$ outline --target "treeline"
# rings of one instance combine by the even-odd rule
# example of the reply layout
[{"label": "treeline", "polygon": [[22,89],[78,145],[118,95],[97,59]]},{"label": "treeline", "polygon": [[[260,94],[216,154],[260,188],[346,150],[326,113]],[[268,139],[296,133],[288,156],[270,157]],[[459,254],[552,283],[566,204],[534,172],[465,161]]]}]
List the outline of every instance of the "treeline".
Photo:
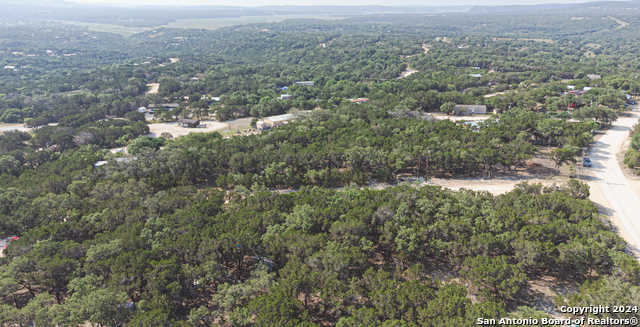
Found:
[{"label": "treeline", "polygon": [[636,174],[640,171],[637,170],[640,168],[640,124],[636,124],[630,132],[631,142],[629,148],[625,154],[624,161],[625,164],[628,168],[633,169]]},{"label": "treeline", "polygon": [[[342,187],[352,184],[365,185],[376,182],[395,183],[404,176],[424,177],[441,176],[487,176],[520,168],[535,154],[537,146],[547,146],[576,149],[573,153],[588,145],[597,126],[592,123],[573,123],[525,110],[513,110],[476,127],[449,121],[429,121],[399,116],[398,112],[390,113],[374,106],[347,105],[328,111],[317,111],[310,117],[259,135],[225,138],[216,133],[191,135],[167,141],[163,148],[163,143],[134,138],[148,133],[148,127],[142,122],[116,119],[100,121],[79,127],[51,126],[38,128],[32,136],[17,131],[0,136],[3,162],[2,167],[7,186],[23,188],[24,178],[59,174],[42,164],[60,157],[70,156],[87,151],[99,160],[105,156],[83,146],[113,147],[131,144],[136,156],[123,162],[113,162],[98,169],[117,181],[124,182],[131,179],[143,182],[152,190],[159,191],[178,186],[196,185],[215,186],[230,189],[240,185],[250,187],[257,183],[272,189],[294,189],[307,185]],[[37,219],[27,226],[4,220],[6,231],[23,231],[38,225]],[[51,191],[68,187],[55,182],[44,188]],[[572,156],[558,156],[558,164],[572,160]],[[61,163],[50,163],[54,167]]]},{"label": "treeline", "polygon": [[[1,320],[7,323],[72,326],[88,321],[105,325],[158,326],[324,326],[412,326],[473,325],[477,317],[498,318],[510,312],[516,315],[531,314],[532,308],[516,308],[529,300],[527,281],[550,275],[561,283],[584,284],[584,290],[566,301],[580,303],[593,294],[619,294],[620,304],[634,305],[632,294],[637,291],[639,264],[625,252],[625,243],[598,218],[598,210],[588,199],[588,187],[577,182],[559,189],[523,185],[499,198],[483,193],[445,191],[435,187],[398,187],[382,191],[350,189],[343,191],[306,187],[297,192],[279,195],[258,186],[250,190],[240,186],[231,192],[185,186],[154,193],[145,182],[132,180],[115,182],[86,171],[66,189],[56,194],[43,192],[31,201],[23,189],[3,188],[1,197],[14,202],[1,202],[4,216],[47,217],[8,248],[6,263],[0,267]],[[15,210],[7,206],[21,202]]]}]

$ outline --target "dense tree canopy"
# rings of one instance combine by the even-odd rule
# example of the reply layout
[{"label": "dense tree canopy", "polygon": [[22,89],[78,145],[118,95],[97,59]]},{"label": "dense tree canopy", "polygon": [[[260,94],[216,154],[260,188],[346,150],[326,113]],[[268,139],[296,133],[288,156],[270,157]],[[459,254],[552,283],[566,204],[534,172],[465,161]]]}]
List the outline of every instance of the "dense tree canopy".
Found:
[{"label": "dense tree canopy", "polygon": [[[614,5],[605,9],[584,8],[547,15],[513,12],[486,14],[479,7],[466,14],[424,15],[368,15],[333,21],[307,19],[202,30],[160,28],[124,37],[65,24],[34,22],[0,27],[0,122],[25,124],[31,130],[0,133],[0,237],[17,235],[0,257],[0,322],[24,326],[75,326],[88,322],[108,326],[473,326],[478,317],[546,317],[532,283],[553,280],[557,305],[638,304],[640,264],[626,251],[626,244],[600,216],[586,185],[572,179],[566,186],[521,185],[503,195],[402,184],[404,178],[491,176],[516,170],[544,151],[558,166],[573,161],[593,140],[594,131],[609,127],[631,100],[624,95],[640,91],[637,75],[640,19]],[[289,124],[266,131],[231,137],[217,133],[152,138],[141,106],[176,103],[175,109],[157,109],[154,119],[171,120],[182,118],[229,120],[245,116],[262,117],[303,109],[314,111]],[[497,113],[478,123],[434,119],[428,112],[455,112],[458,104],[482,104]],[[627,165],[640,166],[640,134],[635,127]],[[622,28],[611,15],[632,23]],[[637,317],[637,312],[610,316]]]}]

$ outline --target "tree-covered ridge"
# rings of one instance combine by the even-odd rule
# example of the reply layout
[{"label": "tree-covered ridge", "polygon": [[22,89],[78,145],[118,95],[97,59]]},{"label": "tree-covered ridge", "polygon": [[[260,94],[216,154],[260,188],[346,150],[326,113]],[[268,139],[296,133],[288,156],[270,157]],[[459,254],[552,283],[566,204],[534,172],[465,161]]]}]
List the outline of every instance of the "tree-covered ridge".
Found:
[{"label": "tree-covered ridge", "polygon": [[[122,181],[132,178],[143,181],[155,190],[186,185],[209,185],[231,189],[239,184],[248,187],[256,183],[275,189],[296,188],[306,185],[338,187],[353,183],[363,185],[373,182],[395,182],[400,176],[491,176],[498,172],[509,172],[522,167],[536,152],[536,146],[549,146],[579,148],[589,146],[596,125],[586,122],[570,122],[538,113],[515,109],[481,124],[478,128],[448,121],[431,121],[408,117],[401,112],[389,112],[374,106],[347,105],[328,111],[319,111],[300,121],[259,135],[225,138],[216,133],[204,135],[192,135],[169,141],[166,147],[158,150],[159,145],[134,147],[135,156],[122,164],[115,163],[100,169],[110,179]],[[34,136],[19,132],[0,134],[1,172],[5,178],[5,185],[23,189],[34,186],[24,182],[26,175],[54,175],[42,164],[55,160],[68,149],[90,145],[104,147],[124,145],[129,140],[149,131],[143,123],[129,120],[105,120],[73,127],[72,119],[63,121],[66,126],[42,127],[36,131]],[[78,152],[89,151],[93,157],[103,158],[99,151],[85,149]],[[8,230],[15,231],[15,227],[9,227],[11,218],[2,222]],[[23,230],[34,226],[17,228]]]},{"label": "tree-covered ridge", "polygon": [[[520,169],[543,149],[557,165],[572,161],[592,141],[595,130],[608,127],[625,107],[625,93],[640,93],[637,54],[640,19],[622,10],[578,10],[553,14],[375,15],[338,21],[302,20],[205,30],[157,29],[126,38],[64,25],[0,26],[0,122],[25,122],[34,131],[0,133],[0,236],[17,235],[0,258],[0,323],[72,326],[88,321],[108,326],[425,326],[472,326],[478,317],[543,316],[532,283],[546,279],[562,291],[555,304],[590,305],[602,303],[639,305],[639,266],[610,226],[602,221],[585,185],[572,181],[562,188],[522,185],[506,195],[447,191],[434,187],[399,186],[375,191],[366,186],[387,187],[409,177],[491,176]],[[253,135],[226,138],[216,132],[173,139],[138,137],[150,131],[137,107],[172,102],[180,104],[173,112],[164,111],[155,118],[171,120],[196,115],[226,120],[246,116],[263,117],[297,109],[316,109],[288,125]],[[427,112],[455,110],[455,104],[483,104],[498,113],[479,124],[434,120]],[[108,149],[127,145],[129,155],[109,153]],[[147,83],[159,83],[158,94],[147,94]],[[617,21],[602,15],[612,15],[632,24],[621,29]],[[356,105],[348,99],[367,97],[369,103]],[[294,84],[299,81],[313,81],[313,86]]]}]

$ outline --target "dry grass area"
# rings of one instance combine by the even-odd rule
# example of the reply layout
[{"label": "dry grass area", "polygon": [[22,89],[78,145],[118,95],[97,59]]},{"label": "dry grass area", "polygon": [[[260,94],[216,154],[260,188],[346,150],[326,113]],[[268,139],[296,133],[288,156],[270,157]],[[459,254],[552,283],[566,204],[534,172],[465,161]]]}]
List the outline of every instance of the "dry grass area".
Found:
[{"label": "dry grass area", "polygon": [[170,133],[174,138],[187,135],[193,133],[203,133],[218,132],[225,136],[230,136],[250,134],[251,130],[250,125],[253,118],[249,117],[224,122],[212,121],[202,121],[202,124],[207,126],[203,128],[186,128],[179,126],[178,122],[160,123],[155,123],[149,124],[150,132],[149,136],[154,137],[160,137],[162,133]]},{"label": "dry grass area", "polygon": [[145,94],[152,95],[158,94],[160,85],[159,83],[150,83],[146,85],[150,89]]}]

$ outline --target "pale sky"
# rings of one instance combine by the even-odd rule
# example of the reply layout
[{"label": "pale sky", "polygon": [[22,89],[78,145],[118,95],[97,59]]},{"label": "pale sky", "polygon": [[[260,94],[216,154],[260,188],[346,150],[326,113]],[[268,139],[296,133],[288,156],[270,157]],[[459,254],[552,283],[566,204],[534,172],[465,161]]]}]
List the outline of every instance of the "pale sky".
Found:
[{"label": "pale sky", "polygon": [[237,6],[256,6],[279,5],[385,5],[389,6],[410,5],[441,6],[464,5],[517,5],[532,4],[555,3],[580,3],[589,2],[589,0],[483,0],[399,0],[393,1],[385,0],[183,0],[179,1],[173,0],[65,0],[69,2],[88,4],[136,5],[214,5]]}]

